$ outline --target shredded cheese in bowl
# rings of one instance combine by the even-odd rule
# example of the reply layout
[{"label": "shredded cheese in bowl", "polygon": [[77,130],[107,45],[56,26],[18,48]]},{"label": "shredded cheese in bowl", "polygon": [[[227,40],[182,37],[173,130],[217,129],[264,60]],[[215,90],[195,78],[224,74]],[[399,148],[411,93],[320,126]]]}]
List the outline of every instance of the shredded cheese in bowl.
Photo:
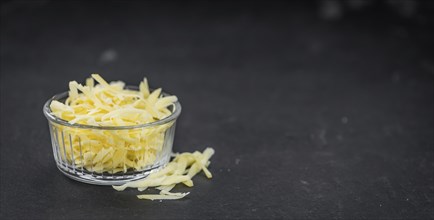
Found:
[{"label": "shredded cheese in bowl", "polygon": [[109,83],[97,74],[92,74],[92,77],[87,79],[84,86],[74,81],[70,82],[68,93],[56,95],[45,104],[44,113],[49,121],[54,155],[59,169],[68,176],[77,180],[90,183],[108,185],[121,184],[131,180],[142,178],[154,169],[162,167],[169,161],[173,142],[176,120],[182,110],[177,97],[163,93],[161,88],[150,91],[146,77],[141,83],[138,88],[126,87],[124,83],[119,81]]}]

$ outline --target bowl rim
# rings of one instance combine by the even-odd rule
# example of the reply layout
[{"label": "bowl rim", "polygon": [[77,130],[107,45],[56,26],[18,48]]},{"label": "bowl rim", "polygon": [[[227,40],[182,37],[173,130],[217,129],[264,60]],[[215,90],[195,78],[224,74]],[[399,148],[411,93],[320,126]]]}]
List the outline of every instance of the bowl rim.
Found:
[{"label": "bowl rim", "polygon": [[[100,126],[80,124],[79,123],[71,124],[67,121],[51,114],[51,110],[49,106],[53,100],[59,100],[68,97],[68,91],[60,93],[53,96],[53,97],[46,101],[43,107],[43,112],[45,116],[48,120],[52,122],[69,127],[72,127],[86,129],[111,130],[121,130],[134,129],[151,127],[166,124],[177,119],[180,114],[182,109],[181,104],[177,101],[173,103],[174,107],[174,111],[168,116],[162,119],[152,122],[143,124],[123,126]],[[133,90],[139,90],[138,86],[125,86],[126,89]],[[162,92],[162,96],[170,96],[169,93]]]}]

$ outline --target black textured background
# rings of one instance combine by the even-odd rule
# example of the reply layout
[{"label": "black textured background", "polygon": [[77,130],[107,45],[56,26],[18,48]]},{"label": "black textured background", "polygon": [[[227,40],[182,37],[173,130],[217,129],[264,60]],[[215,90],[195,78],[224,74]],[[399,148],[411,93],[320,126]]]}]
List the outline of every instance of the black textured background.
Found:
[{"label": "black textured background", "polygon": [[[434,218],[434,151],[433,147],[434,79],[433,15],[424,1],[415,14],[400,14],[382,3],[363,9],[336,13],[332,10],[319,13],[318,3],[285,2],[206,2],[98,2],[8,1],[1,4],[1,190],[0,219],[78,219],[101,218],[130,219],[223,219],[286,218],[311,219]],[[65,91],[70,80],[82,81],[95,71],[108,80],[122,80],[135,86],[146,75],[152,87],[161,87],[179,97],[184,110],[178,122],[174,151],[203,150],[207,145],[217,149],[210,168],[215,177],[209,181],[202,174],[194,178],[194,188],[178,187],[174,191],[192,191],[187,198],[177,201],[145,201],[136,199],[137,191],[116,192],[109,187],[93,186],[73,181],[62,175],[55,167],[46,120],[42,113],[42,104],[54,94]]]}]

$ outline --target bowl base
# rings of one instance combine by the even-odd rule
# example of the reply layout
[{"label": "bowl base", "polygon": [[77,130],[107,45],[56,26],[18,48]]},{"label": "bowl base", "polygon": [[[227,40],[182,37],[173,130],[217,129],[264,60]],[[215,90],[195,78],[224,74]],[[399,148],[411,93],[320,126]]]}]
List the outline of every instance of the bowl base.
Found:
[{"label": "bowl base", "polygon": [[103,174],[91,172],[83,169],[72,168],[63,164],[57,164],[57,168],[65,175],[70,178],[77,181],[89,184],[100,185],[121,185],[131,181],[139,180],[140,179],[145,178],[150,174],[158,171],[165,167],[169,161],[170,156],[159,161],[159,163],[155,164],[151,167],[142,171],[130,172],[122,174]]}]

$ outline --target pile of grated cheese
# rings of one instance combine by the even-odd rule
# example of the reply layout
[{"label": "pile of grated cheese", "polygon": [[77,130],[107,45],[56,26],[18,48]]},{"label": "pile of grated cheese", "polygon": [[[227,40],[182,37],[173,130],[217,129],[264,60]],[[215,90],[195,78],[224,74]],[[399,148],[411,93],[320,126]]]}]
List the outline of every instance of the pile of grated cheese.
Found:
[{"label": "pile of grated cheese", "polygon": [[168,200],[181,199],[190,193],[176,193],[170,192],[177,184],[182,183],[189,187],[193,186],[192,178],[202,170],[208,178],[212,178],[212,174],[207,168],[210,164],[210,158],[215,152],[213,148],[206,148],[203,153],[196,151],[193,153],[186,153],[176,154],[174,159],[164,168],[156,172],[152,173],[144,179],[136,181],[129,182],[123,185],[117,186],[113,186],[114,189],[121,192],[127,188],[136,188],[140,191],[144,191],[148,188],[153,187],[161,191],[159,194],[144,194],[136,196],[140,199],[157,200]]},{"label": "pile of grated cheese", "polygon": [[[139,91],[124,89],[125,84],[120,81],[108,83],[99,74],[92,74],[84,86],[74,81],[69,82],[69,96],[64,103],[55,100],[50,103],[51,114],[72,124],[77,124],[97,126],[126,126],[146,124],[160,120],[172,114],[168,107],[177,102],[177,96],[163,96],[160,88],[150,92],[146,77],[140,84]],[[141,170],[153,164],[162,150],[166,130],[173,127],[174,121],[162,125],[124,130],[106,130],[77,128],[53,124],[53,134],[59,145],[59,155],[63,161],[67,161],[75,167],[98,173],[108,172],[112,173],[125,172],[129,169]],[[95,81],[100,84],[95,85]]]}]

